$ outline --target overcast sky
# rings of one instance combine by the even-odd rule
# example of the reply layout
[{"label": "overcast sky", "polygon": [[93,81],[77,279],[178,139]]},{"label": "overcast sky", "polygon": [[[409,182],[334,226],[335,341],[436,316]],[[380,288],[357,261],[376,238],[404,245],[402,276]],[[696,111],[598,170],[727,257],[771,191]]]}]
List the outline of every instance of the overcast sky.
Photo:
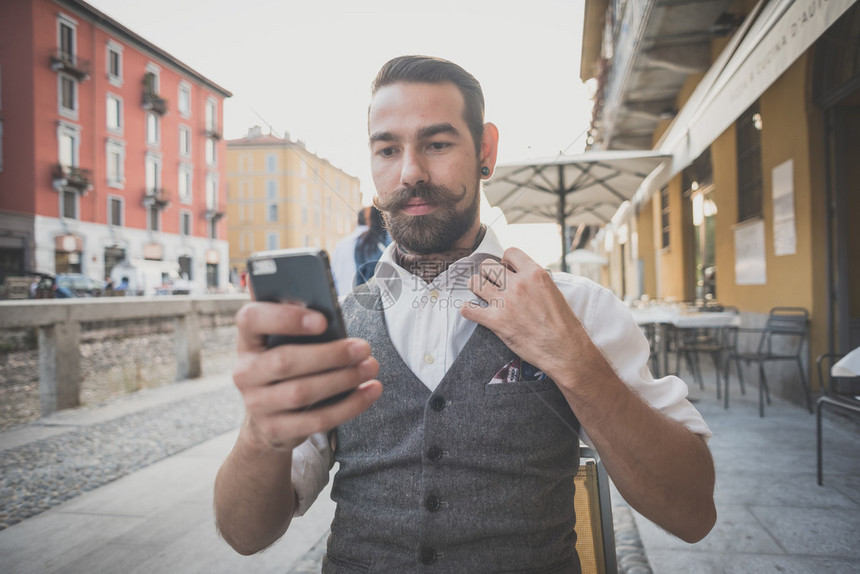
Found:
[{"label": "overcast sky", "polygon": [[[226,139],[241,138],[252,124],[303,140],[311,151],[361,179],[362,190],[368,201],[374,191],[369,171],[366,118],[370,83],[381,65],[392,57],[404,54],[427,54],[451,59],[473,73],[484,87],[487,120],[498,124],[501,134],[499,162],[583,151],[591,106],[588,92],[579,79],[583,0],[437,0],[431,3],[349,0],[286,1],[282,0],[87,0],[88,2],[233,93],[224,105]],[[544,265],[561,254],[556,226],[507,226],[485,203],[483,216],[508,242],[520,244]],[[545,243],[533,243],[537,236]]]}]

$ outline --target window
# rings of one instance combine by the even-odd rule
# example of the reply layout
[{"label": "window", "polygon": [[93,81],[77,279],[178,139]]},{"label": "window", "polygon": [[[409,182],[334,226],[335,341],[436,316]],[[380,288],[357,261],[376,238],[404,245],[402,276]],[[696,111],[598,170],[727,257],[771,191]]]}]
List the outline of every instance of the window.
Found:
[{"label": "window", "polygon": [[669,192],[668,187],[664,187],[660,192],[661,222],[661,232],[662,237],[661,242],[661,248],[665,249],[670,246],[670,220],[669,197]]},{"label": "window", "polygon": [[107,129],[115,133],[121,134],[123,129],[123,114],[122,101],[118,96],[111,94],[107,94]]},{"label": "window", "polygon": [[154,206],[150,206],[147,211],[147,215],[148,229],[151,231],[160,231],[161,227],[160,223],[161,215],[161,210]]},{"label": "window", "polygon": [[191,86],[185,82],[181,82],[179,86],[178,101],[178,109],[181,116],[187,119],[191,114]]},{"label": "window", "polygon": [[190,127],[182,125],[179,128],[179,152],[181,156],[186,157],[190,157],[191,153],[191,132]]},{"label": "window", "polygon": [[146,66],[146,70],[144,78],[144,82],[145,92],[149,94],[158,95],[160,92],[160,69],[155,64],[148,63]]},{"label": "window", "polygon": [[78,219],[78,196],[77,192],[68,190],[63,190],[59,192],[60,200],[60,215],[62,218],[73,219]]},{"label": "window", "polygon": [[70,76],[60,73],[58,76],[58,92],[59,110],[60,114],[73,119],[77,119],[78,86],[76,81]]},{"label": "window", "polygon": [[217,178],[212,174],[207,174],[206,179],[206,206],[207,210],[217,210],[218,205],[217,186]]},{"label": "window", "polygon": [[108,224],[112,226],[122,226],[124,223],[124,205],[122,197],[109,196],[108,201]]},{"label": "window", "polygon": [[149,192],[153,192],[161,188],[161,158],[155,155],[147,154],[146,158],[145,177],[146,190]]},{"label": "window", "polygon": [[206,161],[209,166],[216,166],[216,149],[215,140],[212,138],[206,138],[205,151]]},{"label": "window", "polygon": [[215,100],[209,97],[206,102],[205,111],[205,128],[207,132],[212,133],[217,132],[217,104]]},{"label": "window", "polygon": [[193,171],[192,167],[186,164],[180,164],[178,172],[178,194],[180,202],[187,204],[192,203],[192,177]]},{"label": "window", "polygon": [[111,41],[109,41],[107,45],[107,76],[110,84],[118,87],[122,85],[122,46]]},{"label": "window", "polygon": [[73,63],[76,53],[76,33],[74,21],[65,17],[61,16],[58,22],[58,46],[59,56]]},{"label": "window", "polygon": [[186,210],[180,211],[180,231],[181,235],[188,236],[192,235],[192,216],[190,212]]},{"label": "window", "polygon": [[146,117],[146,134],[147,144],[152,145],[159,145],[160,141],[160,120],[158,115],[152,112],[147,112]]},{"label": "window", "polygon": [[125,149],[124,143],[109,139],[106,146],[106,157],[107,179],[110,187],[119,188],[123,188],[125,182],[124,171]]},{"label": "window", "polygon": [[78,163],[80,139],[78,127],[62,122],[58,125],[58,131],[57,135],[58,141],[58,163],[67,167],[77,167]]},{"label": "window", "polygon": [[272,222],[278,221],[278,206],[277,201],[278,193],[277,182],[274,180],[267,180],[266,184],[267,204],[267,221]]},{"label": "window", "polygon": [[736,132],[738,176],[738,222],[762,216],[763,212],[763,182],[761,152],[762,117],[759,111],[759,104],[757,101],[736,120]]},{"label": "window", "polygon": [[277,168],[277,158],[274,154],[270,154],[266,156],[266,171],[270,173],[275,172]]},{"label": "window", "polygon": [[267,250],[274,250],[280,248],[279,243],[279,235],[276,233],[268,233],[267,236]]}]

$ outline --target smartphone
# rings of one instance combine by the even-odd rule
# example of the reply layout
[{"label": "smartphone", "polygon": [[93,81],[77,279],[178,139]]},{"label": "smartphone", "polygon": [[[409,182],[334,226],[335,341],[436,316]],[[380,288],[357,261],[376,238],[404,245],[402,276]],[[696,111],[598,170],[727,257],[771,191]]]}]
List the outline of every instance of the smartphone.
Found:
[{"label": "smartphone", "polygon": [[249,277],[255,300],[259,301],[300,304],[323,314],[327,320],[327,330],[320,335],[304,336],[269,335],[266,339],[266,343],[269,348],[285,344],[302,344],[326,342],[346,337],[346,331],[333,282],[328,255],[324,250],[309,248],[295,248],[254,253],[248,260]]}]

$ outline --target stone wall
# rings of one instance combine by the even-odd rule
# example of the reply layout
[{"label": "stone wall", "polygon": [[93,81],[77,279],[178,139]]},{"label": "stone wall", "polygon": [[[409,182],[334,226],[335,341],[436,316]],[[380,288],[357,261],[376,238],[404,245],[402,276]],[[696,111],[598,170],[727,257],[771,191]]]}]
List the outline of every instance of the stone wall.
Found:
[{"label": "stone wall", "polygon": [[[82,405],[102,403],[118,396],[140,390],[175,383],[177,367],[175,352],[174,320],[170,318],[94,322],[82,324],[80,349],[82,378],[80,396]],[[39,357],[34,328],[5,329],[0,337],[0,429],[38,419],[41,415],[39,391]],[[235,337],[234,315],[200,315],[201,357],[203,377],[232,371],[235,356]]]}]

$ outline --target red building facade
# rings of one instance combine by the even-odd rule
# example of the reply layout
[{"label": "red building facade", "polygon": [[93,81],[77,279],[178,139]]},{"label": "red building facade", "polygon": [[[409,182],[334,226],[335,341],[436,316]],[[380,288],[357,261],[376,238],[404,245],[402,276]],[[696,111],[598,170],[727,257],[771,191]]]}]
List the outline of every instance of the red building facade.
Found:
[{"label": "red building facade", "polygon": [[232,94],[82,0],[4,0],[0,5],[0,274],[9,276],[28,271],[48,273],[78,272],[102,280],[122,260],[131,265],[140,260],[160,261],[198,283],[216,289],[226,286],[229,261],[223,212],[226,204],[225,145],[222,138],[223,100]]}]

